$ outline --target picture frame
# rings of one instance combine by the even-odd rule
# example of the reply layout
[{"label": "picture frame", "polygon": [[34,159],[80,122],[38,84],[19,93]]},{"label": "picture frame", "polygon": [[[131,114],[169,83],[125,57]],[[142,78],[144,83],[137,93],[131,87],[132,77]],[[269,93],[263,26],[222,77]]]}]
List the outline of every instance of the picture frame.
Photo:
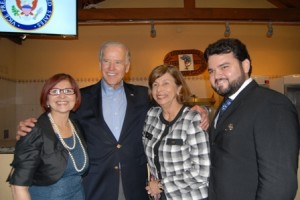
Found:
[{"label": "picture frame", "polygon": [[194,49],[185,49],[183,50],[175,50],[168,53],[164,58],[164,63],[166,64],[170,64],[176,66],[181,72],[184,76],[195,76],[200,74],[204,72],[207,67],[207,65],[204,59],[204,54],[200,50]]}]

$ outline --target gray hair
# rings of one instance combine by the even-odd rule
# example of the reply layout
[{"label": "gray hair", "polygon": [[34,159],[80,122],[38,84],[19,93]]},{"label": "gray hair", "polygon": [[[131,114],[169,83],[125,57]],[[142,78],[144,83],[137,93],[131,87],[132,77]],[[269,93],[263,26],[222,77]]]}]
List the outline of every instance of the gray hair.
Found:
[{"label": "gray hair", "polygon": [[100,48],[99,53],[99,60],[101,61],[103,58],[103,54],[105,53],[103,53],[106,48],[110,46],[117,46],[123,48],[125,51],[125,57],[126,55],[125,60],[126,64],[129,64],[131,59],[131,54],[128,47],[124,44],[120,42],[116,41],[108,41],[104,43],[103,43]]}]

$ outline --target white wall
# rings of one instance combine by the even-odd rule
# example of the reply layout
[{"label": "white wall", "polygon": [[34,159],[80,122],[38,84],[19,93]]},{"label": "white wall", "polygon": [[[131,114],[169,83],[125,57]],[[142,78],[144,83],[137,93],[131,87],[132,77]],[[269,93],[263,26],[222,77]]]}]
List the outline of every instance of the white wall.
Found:
[{"label": "white wall", "polygon": [[12,200],[11,191],[9,185],[6,181],[7,178],[11,168],[9,164],[12,162],[13,158],[13,154],[0,154],[0,174],[0,192],[1,196],[0,198],[4,200]]}]

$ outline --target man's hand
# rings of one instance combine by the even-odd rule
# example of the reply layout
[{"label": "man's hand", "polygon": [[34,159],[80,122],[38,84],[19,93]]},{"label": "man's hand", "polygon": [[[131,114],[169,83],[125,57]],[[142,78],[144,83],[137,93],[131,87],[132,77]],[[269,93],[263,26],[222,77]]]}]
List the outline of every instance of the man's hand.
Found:
[{"label": "man's hand", "polygon": [[201,117],[200,127],[204,130],[208,130],[209,126],[209,114],[207,109],[202,106],[194,105],[196,106],[194,106],[190,109],[196,111],[200,113]]},{"label": "man's hand", "polygon": [[35,123],[38,121],[34,118],[29,118],[25,120],[19,122],[19,124],[17,128],[16,140],[18,141],[22,136],[26,136],[32,129],[35,125]]}]

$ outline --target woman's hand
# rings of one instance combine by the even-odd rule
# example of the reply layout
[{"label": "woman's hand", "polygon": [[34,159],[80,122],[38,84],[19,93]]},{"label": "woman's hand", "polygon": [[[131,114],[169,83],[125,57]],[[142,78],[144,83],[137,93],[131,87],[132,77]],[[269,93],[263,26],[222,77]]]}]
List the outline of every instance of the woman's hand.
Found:
[{"label": "woman's hand", "polygon": [[158,195],[158,194],[162,192],[162,187],[161,183],[157,180],[152,180],[148,182],[148,186],[146,186],[147,193],[152,196]]}]

